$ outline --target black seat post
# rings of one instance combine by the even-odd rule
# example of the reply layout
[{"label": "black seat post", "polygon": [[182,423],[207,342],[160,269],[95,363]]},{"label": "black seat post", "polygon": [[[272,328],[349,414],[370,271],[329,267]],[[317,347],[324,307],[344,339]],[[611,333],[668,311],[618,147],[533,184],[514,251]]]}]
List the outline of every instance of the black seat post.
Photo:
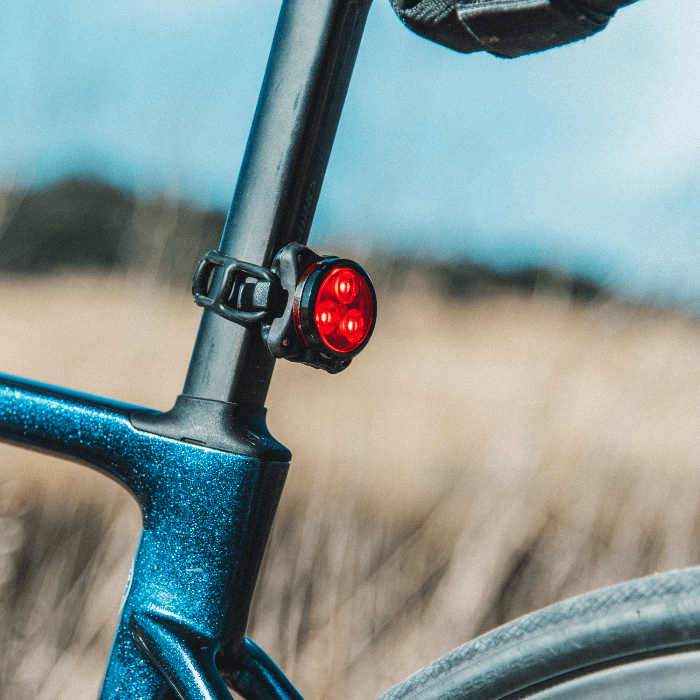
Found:
[{"label": "black seat post", "polygon": [[[290,242],[306,243],[371,0],[284,0],[266,72],[239,177],[220,247],[221,253],[252,264],[268,267],[277,252]],[[248,327],[232,323],[205,309],[183,391],[186,396],[222,402],[263,405],[275,362],[263,345],[258,327]]]}]

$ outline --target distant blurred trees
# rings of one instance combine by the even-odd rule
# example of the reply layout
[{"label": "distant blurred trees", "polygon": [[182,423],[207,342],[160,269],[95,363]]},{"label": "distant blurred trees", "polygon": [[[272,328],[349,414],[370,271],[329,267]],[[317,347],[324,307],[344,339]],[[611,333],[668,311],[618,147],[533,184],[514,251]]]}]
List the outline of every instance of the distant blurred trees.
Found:
[{"label": "distant blurred trees", "polygon": [[34,192],[10,192],[6,194],[5,215],[0,223],[0,270],[25,273],[45,273],[66,269],[105,270],[150,269],[166,280],[180,282],[190,277],[197,262],[205,251],[218,247],[226,216],[220,212],[206,212],[186,203],[163,199],[138,200],[104,183],[69,179],[44,191]]},{"label": "distant blurred trees", "polygon": [[[205,211],[183,201],[176,202],[164,198],[149,200],[137,199],[105,183],[70,179],[43,191],[32,192],[12,191],[4,193],[4,214],[0,219],[0,271],[37,274],[70,269],[114,271],[139,270],[148,271],[167,282],[186,285],[197,262],[205,252],[218,247],[225,222],[225,212]],[[368,268],[378,286],[402,287],[410,277],[420,276],[430,287],[454,297],[482,296],[506,290],[563,294],[582,300],[597,298],[608,293],[589,280],[569,277],[548,269],[530,268],[501,272],[465,259],[448,262],[439,262],[394,255],[372,254]]]}]

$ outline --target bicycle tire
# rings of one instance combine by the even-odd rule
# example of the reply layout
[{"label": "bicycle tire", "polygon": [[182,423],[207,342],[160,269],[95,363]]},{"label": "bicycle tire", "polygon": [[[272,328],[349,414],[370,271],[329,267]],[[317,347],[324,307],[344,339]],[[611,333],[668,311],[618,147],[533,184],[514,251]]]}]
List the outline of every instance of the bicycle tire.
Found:
[{"label": "bicycle tire", "polygon": [[697,700],[700,696],[700,567],[659,574],[623,583],[566,600],[508,623],[481,636],[442,657],[384,693],[378,700],[513,700],[524,698],[535,700],[568,700],[603,697],[607,700]]}]

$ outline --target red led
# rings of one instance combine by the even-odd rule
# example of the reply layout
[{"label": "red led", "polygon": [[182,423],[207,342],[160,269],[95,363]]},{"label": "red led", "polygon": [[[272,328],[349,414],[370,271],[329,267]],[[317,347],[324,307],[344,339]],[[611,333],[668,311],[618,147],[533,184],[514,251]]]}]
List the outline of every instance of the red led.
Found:
[{"label": "red led", "polygon": [[331,301],[327,301],[317,307],[316,318],[316,323],[319,331],[328,334],[334,333],[338,327],[340,319],[340,312],[337,304]]},{"label": "red led", "polygon": [[353,352],[363,343],[371,327],[374,313],[374,303],[368,283],[359,273],[350,268],[336,267],[326,277],[321,284],[316,300],[314,319],[322,342],[333,351],[340,353]]},{"label": "red led", "polygon": [[341,303],[346,305],[351,303],[357,296],[359,292],[359,281],[363,279],[354,271],[346,268],[339,271],[335,278],[335,292],[336,296]]}]

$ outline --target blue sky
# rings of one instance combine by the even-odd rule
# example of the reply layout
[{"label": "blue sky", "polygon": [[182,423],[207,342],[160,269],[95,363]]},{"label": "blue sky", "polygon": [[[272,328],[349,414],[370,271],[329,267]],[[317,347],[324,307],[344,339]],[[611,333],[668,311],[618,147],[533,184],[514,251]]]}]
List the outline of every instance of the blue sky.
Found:
[{"label": "blue sky", "polygon": [[[634,295],[697,305],[700,300],[700,6],[697,0],[643,0],[619,11],[607,30],[584,42],[508,62],[484,54],[460,55],[414,36],[396,19],[387,0],[374,0],[312,233],[312,242],[331,237],[366,248],[413,250],[439,257],[467,255],[502,268],[541,264],[589,275]],[[0,185],[42,187],[71,174],[94,175],[146,197],[161,193],[225,210],[231,198],[280,3],[265,0],[4,0],[0,23]]]}]

